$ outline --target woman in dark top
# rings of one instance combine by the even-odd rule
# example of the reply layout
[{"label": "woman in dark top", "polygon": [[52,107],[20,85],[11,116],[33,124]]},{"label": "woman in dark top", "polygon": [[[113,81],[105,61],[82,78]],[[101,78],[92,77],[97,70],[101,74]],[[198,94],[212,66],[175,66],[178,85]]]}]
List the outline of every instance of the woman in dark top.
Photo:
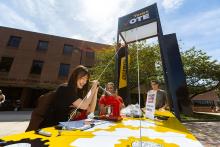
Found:
[{"label": "woman in dark top", "polygon": [[[78,65],[73,71],[69,79],[68,83],[63,84],[58,87],[54,94],[54,98],[52,98],[52,100],[49,106],[47,111],[43,114],[39,114],[38,112],[40,112],[41,103],[38,103],[38,104],[34,111],[33,111],[31,119],[36,120],[38,121],[41,120],[40,122],[33,121],[31,120],[29,126],[26,131],[34,130],[51,126],[54,126],[63,121],[67,121],[69,118],[70,113],[75,110],[78,109],[71,119],[72,120],[77,120],[86,118],[88,113],[94,112],[96,104],[97,99],[98,83],[97,81],[94,81],[92,87],[88,93],[89,78],[90,76],[87,68],[81,65]],[[40,116],[44,118],[38,119],[36,118]],[[86,98],[83,100],[84,96]],[[39,124],[35,125],[37,122]],[[34,124],[30,124],[32,123],[36,123]],[[37,117],[34,116],[38,115]]]}]

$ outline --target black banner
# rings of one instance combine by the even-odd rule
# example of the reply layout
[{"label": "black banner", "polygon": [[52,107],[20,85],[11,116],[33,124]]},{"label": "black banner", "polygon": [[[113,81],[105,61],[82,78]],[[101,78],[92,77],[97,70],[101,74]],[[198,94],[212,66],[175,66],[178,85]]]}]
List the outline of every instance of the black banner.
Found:
[{"label": "black banner", "polygon": [[130,104],[130,99],[128,81],[128,72],[127,74],[128,70],[128,47],[126,46],[124,46],[120,48],[118,52],[117,63],[118,68],[117,69],[118,77],[117,82],[118,80],[117,84],[119,85],[117,85],[118,89],[118,95],[122,97],[126,105]]},{"label": "black banner", "polygon": [[134,12],[127,15],[119,18],[118,28],[118,32],[121,32],[129,30],[146,24],[150,23],[154,21],[157,21],[158,12],[157,9],[157,5],[155,4],[149,6]]}]

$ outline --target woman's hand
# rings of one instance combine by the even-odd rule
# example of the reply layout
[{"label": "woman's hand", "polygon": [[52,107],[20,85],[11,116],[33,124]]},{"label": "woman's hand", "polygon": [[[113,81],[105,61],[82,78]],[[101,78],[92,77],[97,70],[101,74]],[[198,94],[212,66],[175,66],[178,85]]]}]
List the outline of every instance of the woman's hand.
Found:
[{"label": "woman's hand", "polygon": [[95,93],[98,88],[99,83],[98,80],[91,81],[93,82],[93,83],[91,88],[88,92],[85,98],[88,99],[93,97]]},{"label": "woman's hand", "polygon": [[92,81],[93,85],[92,83],[92,88],[96,88],[95,89],[99,86],[99,84],[98,80],[96,80]]}]

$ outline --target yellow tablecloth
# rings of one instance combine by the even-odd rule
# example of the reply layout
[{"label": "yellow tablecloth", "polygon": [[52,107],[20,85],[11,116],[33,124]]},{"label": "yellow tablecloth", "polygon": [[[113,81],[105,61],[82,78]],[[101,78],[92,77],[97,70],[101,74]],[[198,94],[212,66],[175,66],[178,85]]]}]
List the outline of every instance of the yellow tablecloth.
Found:
[{"label": "yellow tablecloth", "polygon": [[8,136],[1,138],[1,141],[5,141],[11,144],[19,143],[23,143],[32,144],[32,146],[39,146],[66,147],[70,146],[89,147],[125,147],[129,147],[137,145],[140,140],[144,143],[155,143],[159,146],[160,145],[166,147],[166,146],[170,147],[177,146],[197,147],[202,146],[198,140],[177,120],[173,114],[167,111],[160,112],[156,111],[157,115],[169,116],[170,117],[167,121],[155,120],[151,120],[144,118],[124,118],[123,121],[115,123],[116,122],[109,122],[99,125],[87,130],[81,131],[78,130],[74,131],[70,131],[64,130],[59,137],[58,135],[58,130],[55,130],[53,127],[49,128],[45,128],[44,130],[52,133],[52,137],[47,137],[40,135],[36,134],[32,131],[20,134]]}]

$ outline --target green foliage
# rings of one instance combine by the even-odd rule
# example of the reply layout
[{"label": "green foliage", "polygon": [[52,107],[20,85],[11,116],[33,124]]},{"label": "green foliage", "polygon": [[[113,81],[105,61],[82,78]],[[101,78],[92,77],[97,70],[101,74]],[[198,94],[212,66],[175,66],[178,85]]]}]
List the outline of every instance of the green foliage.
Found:
[{"label": "green foliage", "polygon": [[96,53],[96,62],[94,66],[90,69],[92,77],[93,80],[98,79],[101,85],[104,86],[104,84],[108,83],[109,82],[114,82],[115,64],[115,51],[114,47],[110,48],[110,49],[97,52]]},{"label": "green foliage", "polygon": [[[210,56],[200,50],[196,50],[193,46],[193,48],[181,53],[183,65],[184,65],[184,69],[188,86],[189,92],[192,97],[198,94],[214,89],[220,89],[220,64],[215,60],[211,60]],[[163,76],[162,65],[160,56],[160,52],[159,45],[155,44],[150,46],[143,42],[131,44],[130,43],[128,52],[130,56],[129,73],[129,80],[130,90],[137,86],[138,76],[137,55],[137,50],[138,48],[139,59],[140,79],[140,83],[149,86],[150,80],[155,79],[159,80],[159,81],[163,82]],[[104,51],[96,52],[96,61],[95,65],[92,69],[92,76],[95,80],[100,77],[99,81],[103,87],[107,82],[114,81],[115,71],[115,47],[111,47],[113,48]]]},{"label": "green foliage", "polygon": [[163,80],[162,64],[160,58],[160,54],[159,47],[158,45],[154,45],[150,46],[145,44],[142,42],[141,42],[137,44],[131,44],[129,47],[130,62],[129,69],[129,75],[131,88],[133,88],[137,86],[138,76],[137,54],[137,49],[138,51],[138,55],[139,61],[138,59],[139,65],[139,72],[140,76],[139,76],[141,85],[142,84],[146,84],[148,85],[152,79]]},{"label": "green foliage", "polygon": [[[154,79],[163,80],[162,65],[160,58],[160,54],[159,47],[158,45],[154,45],[150,46],[142,42],[138,42],[140,43],[129,45],[129,49],[128,51],[130,56],[129,71],[129,81],[130,89],[137,87],[137,83],[138,79],[137,74],[138,76],[137,55],[137,49],[138,47],[139,57],[140,80],[141,85],[142,84],[149,84],[151,79]],[[91,69],[92,71],[93,76],[96,80],[100,75],[106,67],[105,71],[99,80],[101,84],[102,85],[110,81],[114,81],[115,69],[115,51],[114,46],[112,49],[100,52],[97,52],[96,57],[96,61],[95,66]],[[109,66],[106,68],[107,64]]]},{"label": "green foliage", "polygon": [[189,88],[189,92],[192,97],[200,93],[211,90],[217,88],[220,80],[220,64],[215,60],[211,60],[211,57],[206,54],[207,53],[200,51],[202,50],[196,50],[195,47],[192,48],[182,53],[182,61],[184,66],[184,70],[186,75],[187,83]]},{"label": "green foliage", "polygon": [[220,116],[218,115],[207,114],[203,113],[205,114],[199,113],[194,112],[192,116],[188,116],[183,114],[180,114],[182,122],[183,121],[220,121]]}]

